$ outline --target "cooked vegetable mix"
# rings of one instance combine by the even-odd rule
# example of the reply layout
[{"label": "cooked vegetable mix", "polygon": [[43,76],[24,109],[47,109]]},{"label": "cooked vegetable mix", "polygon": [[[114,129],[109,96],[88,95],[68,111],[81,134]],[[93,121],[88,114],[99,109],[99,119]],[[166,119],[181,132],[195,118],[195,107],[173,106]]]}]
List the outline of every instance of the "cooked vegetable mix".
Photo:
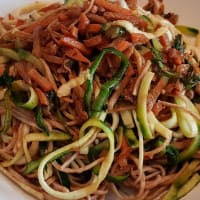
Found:
[{"label": "cooked vegetable mix", "polygon": [[[193,189],[200,181],[199,171],[200,167],[200,53],[199,29],[177,24],[177,15],[172,13],[164,13],[164,2],[157,0],[148,2],[142,9],[135,0],[126,1],[92,0],[71,0],[64,3],[54,3],[50,4],[37,2],[19,9],[18,11],[0,19],[0,171],[26,191],[37,199],[43,200],[60,199],[66,200],[107,199],[112,190],[112,199],[141,200],[177,200],[183,197]],[[194,38],[189,41],[188,36]]]}]

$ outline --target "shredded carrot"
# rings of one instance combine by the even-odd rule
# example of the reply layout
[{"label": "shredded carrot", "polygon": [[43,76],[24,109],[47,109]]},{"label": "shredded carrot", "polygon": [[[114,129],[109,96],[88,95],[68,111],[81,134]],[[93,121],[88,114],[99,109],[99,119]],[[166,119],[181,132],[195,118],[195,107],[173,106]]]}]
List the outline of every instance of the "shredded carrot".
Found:
[{"label": "shredded carrot", "polygon": [[43,52],[42,55],[45,59],[47,61],[51,63],[59,64],[63,64],[64,60],[62,57],[55,56],[51,55],[48,54]]},{"label": "shredded carrot", "polygon": [[60,5],[59,3],[54,3],[52,4],[51,4],[47,6],[40,9],[40,11],[45,12],[58,8]]},{"label": "shredded carrot", "polygon": [[144,44],[148,42],[149,40],[145,35],[138,33],[131,33],[130,35],[132,43],[137,44]]},{"label": "shredded carrot", "polygon": [[47,97],[43,91],[38,88],[35,88],[35,90],[39,99],[40,104],[46,106],[50,103],[49,102],[47,98]]},{"label": "shredded carrot", "polygon": [[77,61],[88,63],[90,63],[90,61],[84,56],[83,55],[78,49],[74,48],[70,49],[72,48],[68,48],[65,53],[68,57],[73,59]]},{"label": "shredded carrot", "polygon": [[130,154],[132,150],[132,149],[129,145],[126,138],[125,137],[125,136],[122,137],[122,141],[121,148],[120,147],[121,151],[117,158],[117,160],[126,159]]},{"label": "shredded carrot", "polygon": [[130,45],[130,43],[128,41],[124,40],[118,40],[120,41],[116,42],[114,47],[120,51],[122,52],[126,50]]},{"label": "shredded carrot", "polygon": [[84,44],[78,41],[73,38],[69,37],[63,37],[63,39],[62,37],[60,41],[61,45],[62,45],[75,48],[79,49],[81,52],[86,54],[86,55],[90,54],[90,51],[86,48]]},{"label": "shredded carrot", "polygon": [[52,90],[53,88],[52,84],[51,84],[47,78],[41,75],[40,74],[35,68],[31,68],[28,72],[28,76],[29,75],[31,80],[35,82],[38,86],[40,86],[41,89],[46,92]]},{"label": "shredded carrot", "polygon": [[2,76],[5,70],[5,65],[4,64],[0,64],[0,76]]},{"label": "shredded carrot", "polygon": [[111,3],[105,0],[95,0],[95,4],[96,4],[101,7],[105,8],[105,9],[113,12],[120,13],[124,15],[132,15],[132,11],[127,9],[123,8],[120,6],[116,4]]},{"label": "shredded carrot", "polygon": [[88,47],[93,47],[98,45],[101,44],[103,39],[102,40],[102,35],[99,35],[92,37],[86,40],[84,40],[84,44]]},{"label": "shredded carrot", "polygon": [[64,22],[68,20],[68,16],[64,13],[59,13],[58,18],[60,22]]},{"label": "shredded carrot", "polygon": [[14,20],[14,16],[10,13],[8,15],[8,19],[10,20]]},{"label": "shredded carrot", "polygon": [[17,26],[23,25],[25,22],[24,20],[20,19],[18,19],[16,25]]},{"label": "shredded carrot", "polygon": [[27,27],[22,31],[24,31],[30,33],[32,33],[34,29],[38,27],[39,26],[45,27],[49,25],[54,19],[55,21],[55,16],[53,15],[50,16],[45,18],[41,20],[38,20],[33,22]]},{"label": "shredded carrot", "polygon": [[95,23],[103,24],[107,22],[107,19],[106,21],[105,17],[92,13],[88,13],[88,15],[87,15],[90,20]]},{"label": "shredded carrot", "polygon": [[87,27],[90,22],[90,21],[86,15],[87,14],[83,13],[80,15],[78,27],[79,31],[80,34],[84,34],[86,31]]},{"label": "shredded carrot", "polygon": [[145,53],[144,52],[143,56],[145,60],[151,60],[153,57],[153,55],[151,51],[149,51]]},{"label": "shredded carrot", "polygon": [[164,88],[167,84],[168,80],[167,78],[161,78],[155,86],[151,91],[149,95],[148,96],[148,102],[149,102],[151,103],[147,105],[151,105],[150,108],[148,107],[150,109],[153,107],[156,101]]},{"label": "shredded carrot", "polygon": [[76,40],[78,37],[78,31],[79,31],[77,27],[76,26],[72,26],[70,29],[71,36],[75,38]]},{"label": "shredded carrot", "polygon": [[89,24],[87,28],[87,32],[90,33],[97,33],[101,30],[102,26],[103,25],[97,24]]}]

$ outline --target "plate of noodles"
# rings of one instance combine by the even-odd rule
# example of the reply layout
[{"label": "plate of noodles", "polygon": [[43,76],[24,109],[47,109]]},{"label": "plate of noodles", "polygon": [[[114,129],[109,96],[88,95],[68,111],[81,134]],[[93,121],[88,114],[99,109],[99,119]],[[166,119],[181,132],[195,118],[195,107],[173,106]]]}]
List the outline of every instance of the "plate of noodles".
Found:
[{"label": "plate of noodles", "polygon": [[176,200],[180,199],[197,200],[199,195],[200,169],[200,53],[199,13],[199,1],[195,0],[189,2],[185,0],[173,1],[151,0],[147,1],[141,0],[70,0],[64,2],[56,0],[50,1],[19,0],[15,1],[0,1],[0,125],[0,199],[38,200],[109,200],[113,199],[134,200]]}]

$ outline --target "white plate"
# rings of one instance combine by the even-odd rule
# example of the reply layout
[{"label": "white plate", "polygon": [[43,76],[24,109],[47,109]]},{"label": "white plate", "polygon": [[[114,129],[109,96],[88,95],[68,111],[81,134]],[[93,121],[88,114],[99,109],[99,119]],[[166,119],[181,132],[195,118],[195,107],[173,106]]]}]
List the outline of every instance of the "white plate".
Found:
[{"label": "white plate", "polygon": [[[166,8],[169,12],[170,11],[174,12],[180,15],[179,22],[181,24],[188,25],[200,28],[200,22],[199,24],[200,14],[200,1],[198,0],[165,0]],[[5,199],[14,200],[34,200],[34,199],[25,193],[16,186],[5,177],[4,176],[0,174],[0,200],[7,200]],[[16,8],[20,7],[22,5],[32,2],[36,1],[34,0],[0,0],[0,16],[2,16]],[[199,185],[190,193],[182,200],[199,200],[200,192],[200,185]],[[143,6],[143,2],[147,2],[144,0],[138,0],[138,2],[140,2]]]}]

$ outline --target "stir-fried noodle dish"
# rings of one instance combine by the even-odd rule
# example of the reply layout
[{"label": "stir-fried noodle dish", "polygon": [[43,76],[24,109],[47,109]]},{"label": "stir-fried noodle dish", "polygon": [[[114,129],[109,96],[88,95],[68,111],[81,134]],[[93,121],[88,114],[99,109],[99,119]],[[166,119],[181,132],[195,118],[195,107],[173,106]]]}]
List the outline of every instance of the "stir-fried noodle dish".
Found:
[{"label": "stir-fried noodle dish", "polygon": [[8,177],[26,192],[40,200],[76,200],[80,199],[89,200],[117,199],[128,200],[173,200],[180,199],[193,189],[200,181],[200,72],[200,35],[198,29],[189,27],[177,25],[178,16],[173,13],[165,13],[163,0],[149,0],[143,8],[139,6],[135,0],[121,0],[117,1],[97,0],[69,0],[64,3],[57,3],[47,4],[38,2],[19,9],[12,13],[0,19],[0,171]]}]

